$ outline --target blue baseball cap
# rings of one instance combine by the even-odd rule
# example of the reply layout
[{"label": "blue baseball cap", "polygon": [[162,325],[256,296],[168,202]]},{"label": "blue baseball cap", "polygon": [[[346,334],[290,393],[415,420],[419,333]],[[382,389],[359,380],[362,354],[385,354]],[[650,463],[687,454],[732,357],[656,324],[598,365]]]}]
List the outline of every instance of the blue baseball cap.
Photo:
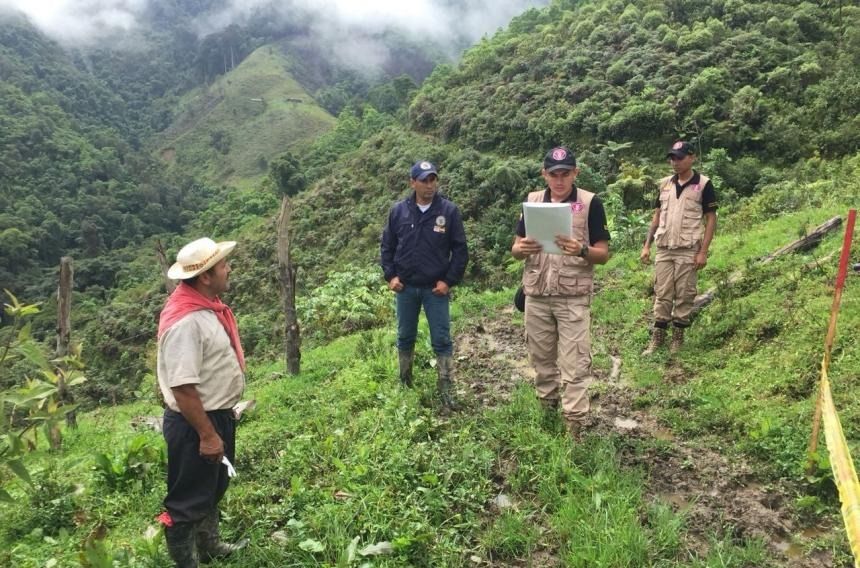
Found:
[{"label": "blue baseball cap", "polygon": [[421,181],[425,180],[428,176],[432,174],[438,177],[438,173],[435,165],[430,162],[425,160],[422,160],[415,163],[411,168],[410,173],[411,179]]}]

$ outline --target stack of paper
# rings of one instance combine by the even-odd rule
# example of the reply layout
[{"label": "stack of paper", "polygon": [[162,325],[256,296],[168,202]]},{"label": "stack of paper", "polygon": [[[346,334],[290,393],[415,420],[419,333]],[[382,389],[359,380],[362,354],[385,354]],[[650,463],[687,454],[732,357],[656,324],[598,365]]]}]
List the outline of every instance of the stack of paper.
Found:
[{"label": "stack of paper", "polygon": [[526,230],[526,236],[539,242],[543,248],[543,252],[551,254],[562,254],[562,250],[554,242],[557,235],[571,236],[572,216],[570,203],[525,202],[523,205],[524,219]]}]

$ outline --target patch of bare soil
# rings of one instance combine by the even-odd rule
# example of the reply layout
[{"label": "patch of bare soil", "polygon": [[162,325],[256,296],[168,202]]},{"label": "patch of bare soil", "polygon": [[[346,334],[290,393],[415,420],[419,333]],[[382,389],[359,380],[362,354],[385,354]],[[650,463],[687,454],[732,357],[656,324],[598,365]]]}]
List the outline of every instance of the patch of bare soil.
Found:
[{"label": "patch of bare soil", "polygon": [[[812,539],[837,528],[800,526],[792,517],[790,509],[791,495],[786,488],[765,485],[757,480],[752,469],[692,440],[679,439],[646,409],[636,408],[633,403],[635,391],[624,382],[623,362],[613,355],[611,369],[594,369],[596,379],[605,383],[591,403],[595,420],[593,432],[601,435],[618,434],[631,443],[621,445],[620,458],[625,466],[641,468],[647,472],[646,494],[650,499],[666,502],[686,519],[685,548],[692,557],[704,557],[708,553],[710,536],[729,534],[739,542],[748,539],[760,539],[768,548],[775,565],[796,568],[835,567],[831,551],[809,551]],[[511,324],[510,308],[470,324],[457,335],[458,383],[470,390],[482,405],[494,406],[508,399],[517,383],[533,381],[534,373],[528,361],[522,327]],[[685,381],[683,368],[669,364],[664,380],[675,382]]]},{"label": "patch of bare soil", "polygon": [[496,314],[472,323],[456,335],[455,355],[457,360],[457,370],[458,384],[465,385],[483,406],[494,406],[509,399],[516,385],[524,380],[532,381],[535,375],[527,356],[522,328],[510,323],[510,315],[514,308],[508,308],[500,314]]}]

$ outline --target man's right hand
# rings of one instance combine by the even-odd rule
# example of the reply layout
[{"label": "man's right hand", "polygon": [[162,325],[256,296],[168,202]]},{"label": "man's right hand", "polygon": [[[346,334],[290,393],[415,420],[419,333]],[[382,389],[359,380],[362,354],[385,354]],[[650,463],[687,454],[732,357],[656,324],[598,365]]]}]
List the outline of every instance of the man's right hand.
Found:
[{"label": "man's right hand", "polygon": [[401,292],[404,288],[404,286],[397,275],[390,280],[388,284],[389,290],[393,291],[393,292],[397,293]]},{"label": "man's right hand", "polygon": [[536,254],[539,254],[543,249],[542,245],[537,240],[527,237],[518,238],[515,245],[516,251],[519,255],[514,255],[522,258]]},{"label": "man's right hand", "polygon": [[640,256],[640,261],[644,264],[650,264],[650,246],[645,245],[642,249]]},{"label": "man's right hand", "polygon": [[216,432],[208,436],[200,439],[199,454],[204,460],[210,463],[220,463],[224,454],[224,447],[222,439]]}]

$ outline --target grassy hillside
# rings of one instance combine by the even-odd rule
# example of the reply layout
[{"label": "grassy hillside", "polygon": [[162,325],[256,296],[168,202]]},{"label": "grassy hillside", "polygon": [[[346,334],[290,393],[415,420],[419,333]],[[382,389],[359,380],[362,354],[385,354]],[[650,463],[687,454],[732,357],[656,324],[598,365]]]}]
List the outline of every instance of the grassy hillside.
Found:
[{"label": "grassy hillside", "polygon": [[[598,273],[600,288],[593,305],[597,382],[591,390],[597,424],[581,445],[571,445],[557,416],[543,416],[528,384],[521,316],[510,309],[511,290],[479,293],[463,289],[454,300],[458,390],[468,408],[450,419],[438,415],[428,333],[423,323],[419,335],[417,389],[403,390],[396,386],[393,325],[353,334],[304,353],[302,375],[286,378],[281,362],[256,359],[252,362],[247,396],[259,404],[239,427],[238,476],[223,506],[228,536],[251,536],[251,548],[222,566],[458,566],[481,565],[508,566],[812,567],[852,565],[824,455],[813,477],[803,475],[816,373],[830,304],[840,232],[830,235],[817,249],[757,268],[755,260],[797,237],[797,233],[846,210],[860,195],[836,187],[859,187],[860,162],[852,158],[831,171],[833,181],[824,183],[814,163],[798,175],[797,192],[767,192],[724,215],[701,288],[721,284],[732,271],[744,272],[696,321],[684,351],[677,358],[637,356],[647,340],[650,270],[639,266],[636,250],[618,252]],[[63,451],[30,455],[35,487],[12,483],[13,493],[29,506],[2,505],[0,561],[16,566],[75,565],[80,550],[132,566],[163,566],[167,558],[157,533],[147,533],[160,509],[164,469],[161,438],[154,432],[135,432],[129,425],[134,417],[160,413],[149,383],[136,403],[84,414],[78,432],[67,431]],[[851,276],[841,312],[831,377],[849,444],[857,451],[857,364],[860,348],[850,337],[860,314]],[[382,556],[371,556],[364,547],[385,542],[391,545]],[[389,292],[377,289],[370,298],[391,304]],[[112,468],[97,465],[96,454],[104,454]],[[340,288],[341,296],[359,292]]]},{"label": "grassy hillside", "polygon": [[[794,164],[819,156],[835,159],[858,152],[857,122],[860,46],[853,23],[860,17],[855,6],[836,11],[829,6],[786,2],[680,4],[649,1],[626,3],[597,0],[584,2],[555,2],[544,10],[532,10],[513,20],[509,27],[467,51],[458,67],[439,66],[423,85],[409,106],[406,124],[393,126],[341,157],[341,165],[295,201],[297,257],[313,282],[325,277],[327,272],[342,270],[349,259],[372,262],[377,234],[389,204],[406,192],[406,166],[424,156],[440,163],[442,189],[462,207],[474,256],[469,266],[469,280],[490,283],[504,282],[506,257],[519,204],[529,190],[540,184],[539,162],[546,148],[559,143],[572,145],[584,170],[577,183],[598,193],[606,204],[615,238],[613,246],[639,246],[645,212],[656,192],[656,181],[668,172],[662,157],[668,142],[682,135],[694,140],[702,158],[700,166],[715,178],[720,201],[726,207],[771,185],[791,182]],[[344,238],[355,246],[341,247]]]},{"label": "grassy hillside", "polygon": [[270,160],[286,151],[296,151],[307,146],[317,137],[332,127],[335,119],[319,106],[288,72],[288,60],[274,44],[258,49],[233,70],[217,79],[209,86],[193,90],[182,98],[180,111],[171,126],[158,137],[157,147],[162,160],[173,166],[215,182],[243,185],[266,174]]}]

